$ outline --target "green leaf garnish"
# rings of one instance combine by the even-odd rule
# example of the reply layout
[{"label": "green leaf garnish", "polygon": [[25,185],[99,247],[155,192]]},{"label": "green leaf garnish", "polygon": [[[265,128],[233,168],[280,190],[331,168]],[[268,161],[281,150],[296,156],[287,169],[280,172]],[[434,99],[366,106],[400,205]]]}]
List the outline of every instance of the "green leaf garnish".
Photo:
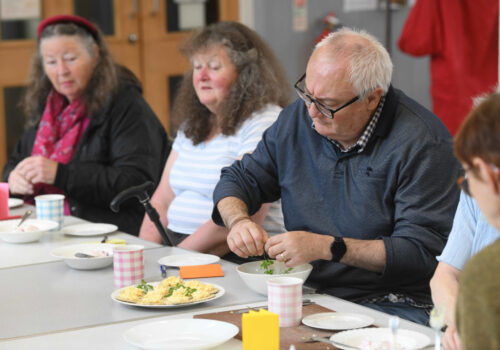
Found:
[{"label": "green leaf garnish", "polygon": [[137,288],[143,290],[144,293],[146,294],[150,291],[154,290],[154,287],[146,282],[146,281],[142,279],[141,282],[141,284],[137,285]]},{"label": "green leaf garnish", "polygon": [[263,269],[265,274],[273,274],[274,272],[272,268],[270,268],[274,263],[275,262],[267,257],[265,251],[263,255],[263,260],[260,266]]}]

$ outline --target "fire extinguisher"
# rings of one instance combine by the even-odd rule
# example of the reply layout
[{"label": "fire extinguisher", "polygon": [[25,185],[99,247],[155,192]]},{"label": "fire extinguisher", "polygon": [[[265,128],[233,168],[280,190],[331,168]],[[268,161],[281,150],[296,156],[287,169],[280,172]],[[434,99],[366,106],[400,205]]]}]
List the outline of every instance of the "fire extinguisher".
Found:
[{"label": "fire extinguisher", "polygon": [[335,12],[333,11],[328,13],[322,21],[324,26],[323,25],[323,29],[320,34],[317,38],[315,43],[317,44],[318,43],[329,34],[334,31],[341,27],[340,21],[336,16]]}]

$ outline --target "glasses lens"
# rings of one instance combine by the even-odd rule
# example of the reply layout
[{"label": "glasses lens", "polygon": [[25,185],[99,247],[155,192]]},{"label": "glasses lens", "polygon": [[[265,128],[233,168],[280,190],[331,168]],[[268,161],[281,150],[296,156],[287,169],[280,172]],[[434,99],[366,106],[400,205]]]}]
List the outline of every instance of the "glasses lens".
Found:
[{"label": "glasses lens", "polygon": [[318,110],[325,116],[330,119],[332,118],[332,114],[329,109],[328,109],[324,106],[320,104],[315,101],[315,105]]},{"label": "glasses lens", "polygon": [[298,95],[306,104],[307,105],[309,106],[311,103],[311,102],[310,98],[306,95],[300,90],[297,88],[296,87],[296,91]]}]

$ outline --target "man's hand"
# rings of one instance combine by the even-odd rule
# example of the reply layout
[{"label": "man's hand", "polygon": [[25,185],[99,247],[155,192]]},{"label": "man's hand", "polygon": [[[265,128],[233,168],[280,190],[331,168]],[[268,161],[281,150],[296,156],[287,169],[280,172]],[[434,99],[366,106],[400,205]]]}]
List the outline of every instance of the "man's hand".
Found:
[{"label": "man's hand", "polygon": [[321,259],[331,259],[330,245],[333,241],[333,236],[321,235],[304,231],[291,231],[285,233],[273,236],[267,240],[265,248],[271,258],[275,258],[280,261],[284,261],[288,267],[293,267],[304,263],[308,263],[314,260]]},{"label": "man's hand", "polygon": [[25,159],[18,164],[14,171],[18,171],[25,180],[32,184],[42,183],[49,184],[53,185],[55,180],[58,164],[58,162],[49,159],[42,156],[33,156]]},{"label": "man's hand", "polygon": [[236,221],[232,226],[227,237],[227,242],[230,249],[232,251],[240,257],[245,258],[252,256],[263,255],[264,251],[264,245],[268,238],[269,237],[266,231],[259,225],[254,222],[249,218],[246,218]]}]

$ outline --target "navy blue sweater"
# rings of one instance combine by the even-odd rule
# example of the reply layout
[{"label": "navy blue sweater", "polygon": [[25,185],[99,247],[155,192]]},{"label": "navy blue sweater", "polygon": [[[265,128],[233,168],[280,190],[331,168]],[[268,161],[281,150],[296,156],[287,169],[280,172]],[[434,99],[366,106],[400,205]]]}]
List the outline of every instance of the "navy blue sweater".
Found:
[{"label": "navy blue sweater", "polygon": [[[386,253],[386,266],[382,274],[320,259],[311,263],[314,267],[308,282],[322,291],[352,301],[394,293],[403,293],[417,301],[431,303],[429,282],[437,263],[435,257],[442,251],[451,227],[459,195],[455,182],[460,172],[460,166],[452,154],[452,136],[436,116],[400,91],[390,87],[380,118],[372,137],[362,153],[351,152],[343,153],[328,139],[320,135],[311,127],[312,121],[303,102],[298,100],[283,110],[278,119],[266,132],[254,152],[222,170],[221,179],[214,191],[214,203],[228,196],[238,197],[247,204],[250,214],[254,214],[263,203],[281,199],[286,229],[290,231],[301,230],[322,234],[364,239],[383,239]],[[212,216],[216,223],[223,224],[216,207]]]}]

